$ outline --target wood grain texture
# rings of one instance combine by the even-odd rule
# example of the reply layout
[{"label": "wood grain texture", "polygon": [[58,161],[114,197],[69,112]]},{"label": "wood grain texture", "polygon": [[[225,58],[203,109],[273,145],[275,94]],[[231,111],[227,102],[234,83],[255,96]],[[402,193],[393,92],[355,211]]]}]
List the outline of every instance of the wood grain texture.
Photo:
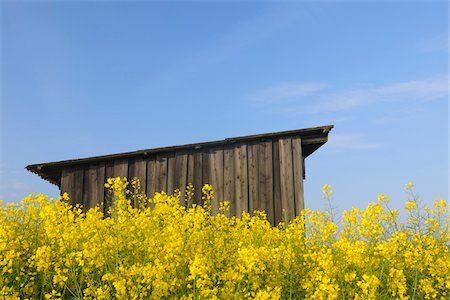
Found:
[{"label": "wood grain texture", "polygon": [[85,178],[84,183],[85,181],[84,198],[84,206],[86,210],[96,206],[102,204],[104,200],[104,194],[105,172],[105,163],[100,163],[98,164],[90,164],[85,167]]},{"label": "wood grain texture", "polygon": [[223,198],[223,148],[221,147],[219,148],[213,148],[207,149],[203,151],[203,184],[209,183],[208,184],[212,185],[214,192],[214,198],[212,202],[212,214],[217,214],[219,210],[219,203]]},{"label": "wood grain texture", "polygon": [[137,178],[138,178],[140,182],[141,192],[146,192],[146,180],[147,176],[146,172],[147,162],[145,158],[141,157],[136,157],[134,160],[134,164],[133,173],[129,176],[132,178],[136,177]]},{"label": "wood grain texture", "polygon": [[105,190],[104,186],[105,182],[105,163],[101,163],[97,164],[91,164],[85,167],[85,176],[84,180],[85,184],[85,191],[83,196],[84,200],[84,206],[86,210],[96,206],[103,203],[105,196]]},{"label": "wood grain texture", "polygon": [[228,201],[230,205],[229,211],[230,215],[236,215],[236,203],[235,192],[236,188],[235,167],[235,162],[234,158],[235,146],[226,146],[224,149],[224,190],[224,201]]},{"label": "wood grain texture", "polygon": [[248,175],[249,197],[249,211],[252,212],[259,206],[259,202],[260,198],[259,193],[259,151],[259,143],[255,142],[247,145],[248,163]]},{"label": "wood grain texture", "polygon": [[272,141],[261,141],[263,142],[253,143],[248,145],[248,165],[250,211],[258,210],[266,212],[268,220],[272,223],[274,222],[273,184],[272,145]]},{"label": "wood grain texture", "polygon": [[105,189],[104,185],[106,181],[106,167],[105,162],[100,162],[97,167],[97,175],[98,185],[96,186],[97,192],[99,203],[101,206],[101,208],[103,208],[105,204]]},{"label": "wood grain texture", "polygon": [[174,183],[174,187],[180,191],[180,204],[184,205],[185,206],[186,204],[185,199],[186,185],[188,184],[187,180],[188,168],[188,153],[185,151],[180,151],[175,153],[175,172],[176,174]]},{"label": "wood grain texture", "polygon": [[[105,163],[105,181],[106,181],[110,178],[114,178],[114,161],[108,161],[106,162]],[[113,199],[112,198],[112,194],[110,190],[105,188],[104,214],[106,215],[109,208],[110,207],[111,207]]]},{"label": "wood grain texture", "polygon": [[132,189],[131,184],[132,179],[135,177],[135,159],[131,159],[133,158],[129,159],[128,160],[127,164],[128,162],[127,175],[127,180],[129,184],[127,188],[129,190],[131,190]]},{"label": "wood grain texture", "polygon": [[113,177],[118,177],[120,176],[122,178],[127,177],[128,179],[128,159],[116,159],[117,160],[114,160]]},{"label": "wood grain texture", "polygon": [[267,220],[273,224],[274,220],[273,193],[273,186],[272,141],[261,141],[261,142],[249,144],[247,147],[248,151],[248,167],[249,195],[250,211],[258,210],[267,212]]},{"label": "wood grain texture", "polygon": [[264,210],[267,215],[267,220],[273,224],[274,222],[274,214],[273,191],[273,166],[272,141],[266,141],[258,143],[258,164],[259,168],[258,177],[258,195],[259,199],[255,203],[255,208],[259,210]]},{"label": "wood grain texture", "polygon": [[185,190],[187,182],[188,164],[188,153],[185,151],[178,151],[172,156],[168,156],[168,193],[172,194],[177,188],[180,192],[180,204],[185,205]]},{"label": "wood grain texture", "polygon": [[156,164],[155,171],[156,175],[155,182],[155,191],[157,192],[161,192],[163,191],[167,193],[168,189],[167,188],[167,174],[168,162],[168,158],[166,154],[161,154],[156,156]]},{"label": "wood grain texture", "polygon": [[74,205],[78,203],[82,205],[84,204],[83,200],[84,200],[83,196],[84,188],[84,166],[80,165],[82,166],[75,166],[74,169],[74,187],[75,187],[74,191],[74,195],[72,201],[69,202],[73,205]]},{"label": "wood grain texture", "polygon": [[98,166],[94,164],[90,164],[86,169],[87,173],[87,190],[86,201],[84,205],[86,209],[89,209],[93,207],[102,201],[99,199],[98,190],[99,192],[98,186],[102,185],[99,181],[98,174]]},{"label": "wood grain texture", "polygon": [[249,202],[248,179],[248,170],[247,149],[247,145],[242,143],[243,144],[237,144],[234,149],[234,165],[235,187],[236,215],[241,217],[243,211],[249,212]]},{"label": "wood grain texture", "polygon": [[293,168],[294,172],[293,176],[294,182],[295,214],[296,216],[299,215],[301,210],[304,209],[304,197],[303,174],[303,169],[304,171],[303,165],[302,146],[301,137],[292,137],[293,159],[293,163],[294,167]]},{"label": "wood grain texture", "polygon": [[133,158],[119,159],[64,168],[61,175],[61,193],[68,192],[73,204],[78,203],[82,204],[88,209],[105,200],[105,209],[112,204],[103,186],[106,179],[119,176],[126,177],[130,180],[134,177],[141,179],[141,188],[151,199],[158,192],[172,193],[174,189],[180,189],[181,204],[185,203],[185,188],[188,183],[193,183],[195,190],[193,202],[202,205],[201,192],[203,185],[207,183],[212,185],[215,193],[212,203],[212,213],[216,214],[219,209],[219,201],[230,201],[230,215],[241,216],[243,211],[264,210],[269,221],[274,225],[283,220],[288,221],[298,214],[304,207],[304,159],[302,151],[302,139],[298,137],[286,137],[272,140],[244,142],[232,142],[227,145],[160,153],[149,156],[138,156]]},{"label": "wood grain texture", "polygon": [[[150,156],[146,158],[146,166],[147,164],[146,171],[146,193],[147,197],[153,199],[155,194],[156,191],[157,193],[156,184],[156,180],[157,176],[156,171],[156,156]],[[152,207],[154,206],[153,203],[150,203],[149,206]]]},{"label": "wood grain texture", "polygon": [[175,189],[175,182],[177,174],[175,168],[175,157],[174,153],[169,153],[167,156],[167,193],[172,195]]},{"label": "wood grain texture", "polygon": [[74,184],[74,175],[75,177],[74,168],[72,167],[67,167],[62,170],[61,185],[61,194],[65,193],[64,192],[68,193],[69,199],[69,203],[73,204],[74,202],[75,189],[76,187]]},{"label": "wood grain texture", "polygon": [[200,205],[202,205],[202,192],[201,194],[203,180],[202,165],[203,167],[202,158],[202,151],[197,151],[195,152],[190,152],[188,155],[188,175],[187,182],[192,184],[194,188],[194,192],[193,203]]},{"label": "wood grain texture", "polygon": [[279,141],[279,149],[280,171],[280,175],[281,207],[283,212],[284,218],[284,222],[290,220],[295,216],[294,197],[293,175],[292,148],[292,142],[291,138],[280,138]]},{"label": "wood grain texture", "polygon": [[273,192],[274,214],[274,221],[273,225],[277,226],[276,225],[283,220],[282,212],[281,197],[281,188],[280,165],[279,144],[279,140],[274,140],[272,145],[273,159]]}]

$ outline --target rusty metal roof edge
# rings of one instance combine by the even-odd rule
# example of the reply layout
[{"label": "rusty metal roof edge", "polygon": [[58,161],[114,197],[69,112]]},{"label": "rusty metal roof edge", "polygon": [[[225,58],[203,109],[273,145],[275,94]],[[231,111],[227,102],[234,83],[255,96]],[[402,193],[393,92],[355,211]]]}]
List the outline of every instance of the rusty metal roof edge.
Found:
[{"label": "rusty metal roof edge", "polygon": [[256,140],[260,139],[294,135],[306,136],[309,134],[318,132],[323,134],[327,134],[335,126],[331,125],[327,125],[323,126],[302,129],[261,134],[228,138],[221,140],[172,146],[154,148],[121,153],[97,156],[74,159],[52,162],[33,164],[26,166],[26,169],[38,175],[42,178],[56,185],[59,185],[43,174],[43,172],[38,172],[44,167],[57,167],[75,164],[91,163],[104,160],[130,157],[138,155],[147,155],[153,153],[166,152],[186,149],[193,148],[197,149],[210,146],[214,146],[231,143]]}]

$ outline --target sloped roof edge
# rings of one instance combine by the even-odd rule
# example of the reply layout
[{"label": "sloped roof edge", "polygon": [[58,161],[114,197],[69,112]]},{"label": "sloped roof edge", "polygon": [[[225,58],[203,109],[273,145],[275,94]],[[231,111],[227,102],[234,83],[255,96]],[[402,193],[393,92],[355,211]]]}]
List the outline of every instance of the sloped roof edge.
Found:
[{"label": "sloped roof edge", "polygon": [[244,136],[230,138],[226,138],[222,140],[173,146],[154,148],[121,153],[82,158],[74,159],[52,162],[33,164],[26,166],[27,170],[37,175],[55,185],[59,186],[59,181],[52,173],[60,173],[61,168],[73,165],[92,163],[116,159],[127,158],[138,156],[145,156],[158,153],[169,152],[192,149],[199,149],[236,143],[241,142],[248,142],[276,138],[292,136],[299,136],[303,137],[302,141],[302,145],[311,145],[310,149],[310,153],[306,152],[304,156],[307,157],[327,141],[328,133],[335,126],[331,125],[322,126],[302,129]]}]

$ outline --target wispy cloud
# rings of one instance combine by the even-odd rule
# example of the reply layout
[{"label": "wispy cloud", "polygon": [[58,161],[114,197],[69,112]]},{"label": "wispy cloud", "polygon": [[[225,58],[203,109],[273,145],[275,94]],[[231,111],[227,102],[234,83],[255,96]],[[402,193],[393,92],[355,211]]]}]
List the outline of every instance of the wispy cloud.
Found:
[{"label": "wispy cloud", "polygon": [[381,125],[396,124],[401,120],[402,124],[413,122],[422,122],[427,119],[431,119],[435,114],[434,112],[429,110],[424,106],[409,106],[405,107],[401,110],[388,111],[379,116],[373,120],[375,124]]},{"label": "wispy cloud", "polygon": [[431,52],[448,50],[448,44],[449,40],[448,38],[448,34],[447,32],[445,33],[421,40],[417,43],[417,47],[420,51],[427,52]]},{"label": "wispy cloud", "polygon": [[9,181],[7,182],[2,182],[0,185],[0,199],[3,200],[7,201],[18,200],[26,194],[26,193],[29,189],[29,185],[25,183],[21,182]]},{"label": "wispy cloud", "polygon": [[253,100],[262,103],[277,103],[281,101],[284,102],[298,99],[305,96],[309,94],[313,94],[324,90],[330,86],[324,83],[301,83],[299,84],[282,84],[267,88],[250,96]]},{"label": "wispy cloud", "polygon": [[260,103],[262,101],[269,104],[273,104],[280,108],[280,112],[284,113],[288,112],[292,113],[303,112],[303,113],[348,111],[356,108],[383,103],[394,102],[412,102],[429,101],[443,98],[448,96],[448,78],[445,76],[439,76],[431,79],[410,81],[396,82],[390,84],[374,86],[366,86],[347,89],[340,89],[325,83],[314,83],[280,84],[264,89],[249,96],[252,101]]},{"label": "wispy cloud", "polygon": [[434,79],[400,82],[386,85],[370,87],[358,88],[347,91],[340,91],[323,95],[319,97],[319,101],[315,104],[310,106],[311,109],[319,111],[335,111],[346,110],[368,105],[385,102],[400,101],[428,101],[445,97],[448,95],[448,81],[446,77],[432,78]]},{"label": "wispy cloud", "polygon": [[369,150],[381,147],[378,144],[366,142],[361,135],[353,134],[334,134],[329,136],[329,140],[326,146],[334,150]]}]

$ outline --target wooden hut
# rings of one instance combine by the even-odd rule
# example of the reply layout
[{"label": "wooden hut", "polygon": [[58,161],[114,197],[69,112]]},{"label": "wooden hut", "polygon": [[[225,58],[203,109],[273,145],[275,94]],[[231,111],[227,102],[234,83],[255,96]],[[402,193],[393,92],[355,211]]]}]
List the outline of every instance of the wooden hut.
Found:
[{"label": "wooden hut", "polygon": [[193,183],[196,193],[194,203],[201,203],[201,187],[208,182],[214,187],[215,198],[212,204],[213,213],[217,213],[220,201],[230,201],[230,214],[239,215],[244,211],[265,210],[268,220],[274,225],[283,219],[283,213],[289,219],[298,214],[304,205],[303,181],[305,177],[305,159],[327,141],[329,132],[333,125],[288,131],[231,138],[209,142],[150,149],[124,153],[29,165],[25,168],[59,187],[61,192],[68,192],[72,203],[81,203],[86,209],[105,201],[104,183],[107,178],[120,176],[130,178],[139,177],[142,188],[150,198],[157,192],[164,191],[170,194],[176,188],[180,189],[183,201],[185,186],[189,183]]}]

